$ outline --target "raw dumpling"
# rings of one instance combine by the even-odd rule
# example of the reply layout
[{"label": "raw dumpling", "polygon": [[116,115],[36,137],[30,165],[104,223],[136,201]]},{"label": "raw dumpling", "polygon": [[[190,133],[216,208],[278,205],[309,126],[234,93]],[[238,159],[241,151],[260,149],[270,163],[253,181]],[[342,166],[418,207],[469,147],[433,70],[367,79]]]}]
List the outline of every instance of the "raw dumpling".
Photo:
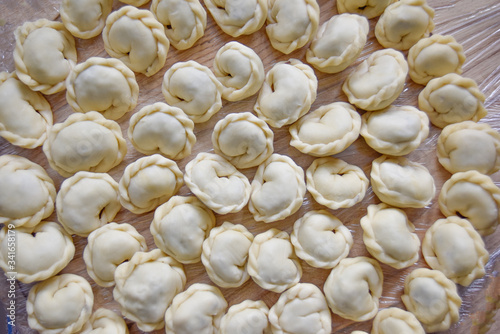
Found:
[{"label": "raw dumpling", "polygon": [[83,114],[79,113],[71,114],[64,122],[54,124],[50,131],[47,139],[43,146],[43,150],[51,167],[64,177],[68,177],[79,171],[88,171],[102,173],[106,172],[119,164],[123,159],[127,150],[127,146],[118,123],[114,121],[105,119],[100,113],[93,111]]},{"label": "raw dumpling", "polygon": [[336,217],[325,210],[319,210],[317,211],[310,211],[296,221],[293,226],[293,230],[290,237],[296,253],[299,258],[305,261],[311,266],[317,268],[330,269],[336,266],[342,259],[347,257],[353,244],[353,238],[351,233],[347,227]]},{"label": "raw dumpling", "polygon": [[157,21],[149,10],[144,10],[131,6],[124,6],[109,15],[106,22],[102,35],[106,52],[112,57],[119,59],[133,71],[144,74],[149,77],[155,74],[164,66],[169,48],[170,43],[165,34],[163,25]]},{"label": "raw dumpling", "polygon": [[0,136],[4,138],[12,144],[20,147],[32,149],[40,146],[45,142],[49,131],[53,123],[53,116],[51,106],[41,93],[32,91],[29,87],[25,86],[17,77],[15,73],[0,72],[0,99],[2,102],[0,105]]},{"label": "raw dumpling", "polygon": [[364,61],[351,71],[342,85],[342,90],[347,96],[350,103],[361,109],[369,111],[382,109],[388,106],[398,98],[404,88],[406,77],[408,73],[408,65],[402,53],[393,49],[383,49],[374,52]]},{"label": "raw dumpling", "polygon": [[120,118],[128,112],[134,109],[137,104],[139,89],[134,73],[120,60],[113,58],[109,58],[91,57],[84,62],[76,65],[70,73],[66,82],[67,89],[66,94],[66,99],[69,105],[77,112],[85,113],[91,111],[97,111],[103,114],[104,117],[115,120]]},{"label": "raw dumpling", "polygon": [[306,54],[307,62],[314,66],[317,70],[327,73],[337,73],[345,69],[357,59],[366,43],[369,27],[368,21],[365,17],[354,14],[342,14],[335,15],[329,20],[321,25]]},{"label": "raw dumpling", "polygon": [[216,220],[214,214],[199,200],[194,196],[183,197],[181,196],[173,196],[170,200],[158,207],[155,211],[153,220],[150,226],[151,234],[157,247],[180,262],[185,264],[199,262],[202,251],[202,246],[204,241],[209,235],[211,229],[215,226]]},{"label": "raw dumpling", "polygon": [[99,308],[92,314],[89,320],[85,325],[80,334],[129,334],[128,328],[124,320],[121,316],[114,312],[108,309],[104,308]]},{"label": "raw dumpling", "polygon": [[251,194],[249,204],[249,209],[256,221],[261,221],[269,223],[284,219],[297,211],[301,206],[303,202],[306,189],[303,169],[299,166],[288,156],[277,154],[273,154],[263,163],[258,168],[251,185]]},{"label": "raw dumpling", "polygon": [[272,333],[268,318],[269,309],[265,303],[261,300],[256,301],[250,300],[246,300],[238,304],[232,305],[227,312],[222,318],[220,324],[220,334],[270,334]]},{"label": "raw dumpling", "polygon": [[183,175],[179,168],[175,162],[158,154],[151,156],[140,158],[127,166],[119,182],[120,203],[132,213],[139,214],[151,211],[167,201],[178,191],[183,184]]},{"label": "raw dumpling", "polygon": [[237,168],[242,169],[258,166],[268,158],[270,157],[274,150],[273,144],[274,134],[265,122],[249,112],[242,112],[229,114],[215,124],[212,134],[212,140],[214,152],[225,158]]},{"label": "raw dumpling", "polygon": [[377,17],[383,13],[386,7],[398,0],[359,0],[355,1],[349,0],[336,0],[338,13],[352,13],[362,15],[369,19]]},{"label": "raw dumpling", "polygon": [[86,237],[94,230],[112,221],[121,208],[119,197],[119,185],[109,174],[105,173],[79,172],[69,178],[65,179],[62,183],[56,198],[56,206],[58,219],[68,233]]},{"label": "raw dumpling", "polygon": [[391,207],[384,203],[376,205],[369,205],[367,209],[367,214],[360,219],[360,224],[363,230],[363,241],[369,253],[375,258],[381,262],[389,265],[394,268],[399,269],[408,267],[416,263],[419,259],[420,241],[418,237],[415,233],[415,227],[409,219],[404,211],[400,209]]},{"label": "raw dumpling", "polygon": [[399,333],[425,334],[425,331],[416,317],[410,312],[394,307],[383,309],[378,312],[373,321],[371,334],[401,334]]},{"label": "raw dumpling", "polygon": [[104,28],[106,19],[111,12],[113,3],[113,0],[62,0],[60,5],[59,12],[62,21],[65,27],[73,36],[84,39],[89,39],[98,36]]},{"label": "raw dumpling", "polygon": [[329,104],[321,106],[317,109],[309,113],[301,118],[289,127],[289,131],[291,136],[290,145],[293,146],[303,153],[318,157],[334,155],[343,151],[353,143],[358,138],[361,124],[361,118],[359,114],[353,106],[344,102],[334,102]]},{"label": "raw dumpling", "polygon": [[311,67],[296,59],[290,59],[289,61],[276,63],[266,75],[267,76],[254,106],[254,110],[260,118],[267,122],[271,126],[277,128],[293,123],[308,112],[312,104],[316,98],[318,81]]}]

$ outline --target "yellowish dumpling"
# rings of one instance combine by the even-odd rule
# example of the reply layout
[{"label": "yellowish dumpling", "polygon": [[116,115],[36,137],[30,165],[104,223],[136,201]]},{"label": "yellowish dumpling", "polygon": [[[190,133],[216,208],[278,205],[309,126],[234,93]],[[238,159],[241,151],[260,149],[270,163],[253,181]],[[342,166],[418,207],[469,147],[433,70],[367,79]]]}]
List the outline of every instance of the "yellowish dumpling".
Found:
[{"label": "yellowish dumpling", "polygon": [[89,320],[85,325],[80,334],[129,334],[128,328],[124,320],[121,316],[114,312],[108,309],[104,308],[100,308],[93,312]]},{"label": "yellowish dumpling", "polygon": [[373,321],[371,334],[394,334],[401,333],[424,334],[426,333],[419,321],[412,313],[396,307],[388,307],[390,308],[383,309],[378,312]]},{"label": "yellowish dumpling", "polygon": [[386,7],[398,0],[359,0],[355,1],[349,0],[336,0],[337,7],[338,13],[353,13],[365,16],[369,19],[374,18],[381,15],[384,11]]},{"label": "yellowish dumpling", "polygon": [[73,36],[84,39],[89,39],[98,36],[104,28],[106,19],[111,12],[113,3],[113,0],[62,0],[59,10],[62,22],[66,28]]},{"label": "yellowish dumpling", "polygon": [[265,303],[261,300],[254,301],[252,300],[246,300],[242,302],[231,306],[221,320],[220,325],[220,334],[270,334],[272,333],[268,318],[269,309]]}]

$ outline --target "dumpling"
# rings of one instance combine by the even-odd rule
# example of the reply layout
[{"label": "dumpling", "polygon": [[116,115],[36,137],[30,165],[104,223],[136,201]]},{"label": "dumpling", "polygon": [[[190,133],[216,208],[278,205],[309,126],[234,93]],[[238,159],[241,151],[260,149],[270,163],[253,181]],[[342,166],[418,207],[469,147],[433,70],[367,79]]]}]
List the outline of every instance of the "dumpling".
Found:
[{"label": "dumpling", "polygon": [[90,285],[87,280],[80,276],[75,274],[64,274],[52,277],[35,285],[30,289],[26,303],[26,309],[28,324],[30,328],[43,334],[76,333],[80,331],[85,324],[90,319],[94,302],[94,296]]},{"label": "dumpling", "polygon": [[361,116],[362,122],[360,132],[361,135],[369,146],[379,153],[396,156],[400,156],[408,154],[418,148],[427,137],[429,133],[429,119],[426,113],[412,106],[396,106],[392,105],[384,109],[376,111],[368,111]]},{"label": "dumpling", "polygon": [[331,157],[316,158],[306,171],[307,189],[318,203],[324,205],[333,210],[341,208],[349,208],[362,201],[369,185],[369,181],[361,168],[357,166],[349,164],[340,159]]},{"label": "dumpling", "polygon": [[261,58],[250,48],[235,41],[224,44],[217,52],[213,62],[214,73],[216,77],[222,84],[222,98],[231,101],[240,101],[257,93],[263,84],[265,77],[264,67]]},{"label": "dumpling", "polygon": [[269,315],[269,319],[274,333],[301,334],[327,334],[331,333],[332,327],[332,321],[330,312],[325,297],[322,292],[316,285],[309,283],[299,283],[281,294],[277,302],[270,308]]},{"label": "dumpling", "polygon": [[316,0],[268,0],[268,9],[266,29],[266,33],[273,48],[285,54],[289,54],[293,51],[302,47],[312,40],[317,31],[319,23],[320,9]]},{"label": "dumpling", "polygon": [[156,20],[151,12],[147,10],[143,10],[132,6],[124,6],[109,15],[102,33],[102,37],[104,42],[104,48],[109,55],[120,60],[133,71],[141,73],[149,77],[155,74],[164,66],[169,48],[170,43],[165,34],[163,25]]},{"label": "dumpling", "polygon": [[151,4],[150,10],[158,21],[165,27],[165,33],[172,46],[179,50],[183,50],[188,49],[196,43],[204,34],[206,26],[207,17],[206,12],[198,0],[153,0]]},{"label": "dumpling", "polygon": [[227,306],[227,302],[219,289],[213,286],[202,283],[194,283],[187,289],[176,296],[165,314],[165,334],[189,334],[196,333],[203,334],[218,333],[221,319]]},{"label": "dumpling", "polygon": [[186,281],[186,277],[184,271],[183,266],[172,258],[166,255],[158,249],[147,252],[136,252],[130,260],[121,264],[116,268],[114,277],[116,284],[113,290],[113,296],[120,306],[120,310],[123,316],[137,323],[138,328],[145,332],[149,332],[163,328],[165,324],[164,314],[171,304],[175,296],[183,291]]},{"label": "dumpling", "polygon": [[183,184],[183,175],[179,168],[175,162],[158,154],[140,158],[127,166],[124,171],[119,183],[120,203],[131,212],[138,214],[152,211],[175,195]]},{"label": "dumpling", "polygon": [[380,17],[375,27],[375,36],[378,42],[385,48],[392,48],[400,50],[408,50],[421,39],[429,36],[434,28],[434,9],[427,5],[426,0],[401,0],[387,6],[383,13]]},{"label": "dumpling", "polygon": [[246,300],[242,302],[231,306],[221,320],[219,329],[221,334],[270,334],[272,333],[268,318],[269,309],[265,303],[261,300],[256,301],[250,300]]},{"label": "dumpling", "polygon": [[491,178],[474,170],[464,172],[459,172],[452,175],[450,179],[445,182],[442,187],[438,199],[441,212],[447,217],[456,215],[467,219],[479,233],[480,235],[485,236],[493,233],[496,229],[500,220],[500,188],[495,184]]},{"label": "dumpling", "polygon": [[378,311],[379,303],[379,298],[381,297],[383,284],[383,273],[381,268],[376,260],[366,257],[361,256],[353,258],[345,258],[331,271],[325,282],[323,289],[329,306],[333,313],[347,319],[359,322],[368,320],[373,318]]},{"label": "dumpling", "polygon": [[393,206],[405,208],[422,208],[430,204],[435,194],[436,189],[434,180],[428,169],[419,163],[413,162],[404,157],[392,157],[383,155],[372,162],[371,177],[371,183],[373,191],[381,201]]},{"label": "dumpling", "polygon": [[126,141],[123,137],[120,126],[117,122],[105,119],[99,112],[92,111],[84,114],[79,113],[71,114],[64,122],[54,124],[50,131],[47,139],[43,146],[43,150],[51,167],[64,177],[68,177],[79,171],[88,171],[101,173],[106,172],[116,166],[124,159],[127,149]]},{"label": "dumpling", "polygon": [[100,308],[93,312],[89,320],[85,325],[80,333],[81,334],[129,334],[128,328],[124,320],[121,316],[114,312],[108,309],[104,308]]},{"label": "dumpling", "polygon": [[131,225],[127,223],[121,223],[119,224],[112,222],[101,227],[90,233],[87,239],[87,244],[84,249],[83,254],[83,259],[85,263],[87,272],[92,279],[99,285],[103,287],[110,287],[115,285],[114,274],[117,267],[121,264],[131,259],[136,252],[147,252],[147,246],[145,238]]},{"label": "dumpling", "polygon": [[321,25],[306,54],[306,60],[318,70],[327,73],[337,73],[343,70],[353,63],[359,56],[366,43],[369,27],[368,21],[365,17],[354,14],[342,14],[333,16],[328,21]]},{"label": "dumpling", "polygon": [[288,233],[274,228],[271,228],[265,232],[258,234],[254,239],[250,247],[247,267],[248,273],[255,283],[264,289],[278,293],[282,292],[298,283],[302,275],[302,268],[298,258],[295,254]]},{"label": "dumpling", "polygon": [[356,1],[346,0],[336,0],[337,7],[338,13],[352,13],[362,15],[369,19],[371,19],[381,15],[384,11],[386,7],[398,0],[360,0]]},{"label": "dumpling", "polygon": [[4,226],[25,227],[33,227],[52,214],[56,196],[56,190],[53,181],[43,167],[21,156],[4,154],[0,156],[0,193],[0,224],[4,224]]},{"label": "dumpling", "polygon": [[472,121],[465,121],[458,123],[449,125],[444,128],[440,134],[437,141],[437,155],[439,163],[450,173],[464,172],[470,170],[476,170],[484,174],[490,175],[496,172],[500,169],[500,134],[487,123],[476,123]]},{"label": "dumpling", "polygon": [[476,82],[472,79],[463,77],[455,73],[451,73],[438,78],[430,80],[424,89],[419,93],[418,100],[418,104],[420,109],[428,114],[431,123],[438,127],[443,128],[448,125],[470,120],[476,122],[487,115],[487,111],[484,106],[485,96],[479,89]]},{"label": "dumpling", "polygon": [[312,104],[316,98],[318,81],[311,67],[296,59],[291,59],[286,62],[277,62],[266,75],[265,81],[254,106],[254,110],[259,117],[268,123],[271,127],[280,128],[293,123],[308,112]]},{"label": "dumpling", "polygon": [[[65,268],[72,259],[75,253],[75,248],[72,237],[58,224],[54,222],[42,222],[33,228],[20,227],[13,230],[4,225],[0,232],[0,266],[5,273],[12,272],[12,263],[14,263],[16,274],[16,279],[26,284],[38,281],[43,281],[55,275]],[[12,243],[11,240],[13,236],[15,239],[15,261],[12,262],[11,257],[14,252],[10,252]]]},{"label": "dumpling", "polygon": [[112,10],[113,0],[88,0],[84,1],[78,0],[62,0],[60,5],[59,12],[62,21],[65,27],[73,36],[84,39],[89,39],[98,36],[104,28],[106,19]]},{"label": "dumpling", "polygon": [[209,277],[214,283],[223,288],[230,288],[239,287],[249,279],[249,276],[246,269],[249,248],[254,238],[252,233],[249,232],[243,225],[239,224],[235,225],[225,221],[221,226],[212,229],[208,238],[203,243],[203,250],[201,259]]},{"label": "dumpling", "polygon": [[0,72],[0,99],[2,102],[0,105],[0,136],[7,140],[12,144],[20,147],[32,149],[40,146],[45,142],[49,131],[53,123],[53,116],[51,106],[41,93],[33,91],[19,80],[15,73]]},{"label": "dumpling", "polygon": [[415,315],[420,322],[427,333],[442,331],[448,330],[452,324],[456,323],[459,319],[459,309],[462,303],[461,299],[457,292],[457,288],[454,282],[448,279],[444,274],[439,271],[425,268],[419,268],[414,270],[406,277],[404,285],[404,292],[401,298],[407,310]]},{"label": "dumpling", "polygon": [[203,0],[208,10],[217,24],[224,32],[233,37],[237,37],[241,35],[249,35],[259,30],[264,24],[266,20],[268,12],[268,0]]},{"label": "dumpling", "polygon": [[207,121],[222,108],[221,94],[222,90],[222,85],[209,68],[191,60],[186,62],[177,62],[168,69],[164,75],[162,86],[162,93],[167,103],[172,106],[182,109],[194,123],[202,123]]},{"label": "dumpling", "polygon": [[265,122],[249,112],[241,112],[239,113],[232,113],[227,115],[222,119],[216,123],[212,133],[212,143],[214,148],[214,152],[225,158],[237,168],[241,169],[254,167],[259,165],[271,156],[274,150],[273,144],[274,136],[273,132]]},{"label": "dumpling", "polygon": [[155,211],[150,227],[151,234],[157,247],[180,262],[185,264],[199,262],[201,254],[204,240],[208,237],[211,229],[215,226],[216,222],[214,214],[199,200],[194,196],[173,196],[170,200],[158,207]]},{"label": "dumpling", "polygon": [[353,143],[358,138],[361,124],[361,117],[354,107],[348,103],[342,102],[333,102],[322,106],[300,118],[288,128],[291,136],[290,145],[293,146],[303,153],[318,157],[334,155],[343,151]]},{"label": "dumpling", "polygon": [[360,224],[363,230],[363,241],[369,253],[375,258],[381,262],[387,264],[393,268],[400,269],[408,267],[416,263],[419,259],[420,241],[415,231],[415,227],[409,219],[404,211],[400,209],[391,207],[384,203],[376,205],[369,205],[367,209],[367,214],[360,219]]},{"label": "dumpling", "polygon": [[258,168],[251,184],[251,194],[249,204],[249,209],[256,221],[262,221],[266,223],[270,223],[284,219],[297,211],[302,205],[306,191],[306,187],[303,169],[299,166],[288,156],[277,154],[273,154],[263,163]]},{"label": "dumpling", "polygon": [[306,262],[311,266],[317,268],[330,269],[336,266],[342,259],[347,257],[353,244],[353,238],[351,233],[347,227],[335,216],[325,210],[319,210],[308,212],[294,223],[292,232],[290,238],[297,256]]},{"label": "dumpling", "polygon": [[425,234],[422,244],[422,250],[423,256],[427,264],[433,269],[441,271],[450,279],[455,282],[464,286],[468,286],[476,279],[485,276],[485,264],[488,262],[489,254],[481,237],[468,220],[455,216],[451,216],[443,219],[439,219],[431,225]]},{"label": "dumpling", "polygon": [[223,214],[239,212],[248,202],[252,188],[246,176],[237,170],[232,164],[222,157],[216,154],[201,152],[192,160],[186,165],[184,179],[186,184],[193,193],[209,208],[219,214]]},{"label": "dumpling", "polygon": [[388,307],[390,308],[383,309],[378,312],[373,321],[371,334],[390,334],[403,333],[424,334],[426,333],[419,321],[412,313],[396,307]]},{"label": "dumpling", "polygon": [[13,56],[17,75],[20,80],[31,89],[47,95],[53,94],[65,90],[65,81],[71,70],[75,65],[77,61],[77,54],[74,37],[65,29],[63,23],[44,19],[40,19],[34,22],[26,22],[15,30],[14,34],[16,42],[15,48]]},{"label": "dumpling", "polygon": [[86,237],[94,230],[112,221],[121,208],[119,197],[119,185],[109,174],[105,173],[79,172],[69,178],[65,179],[62,183],[56,198],[56,206],[58,219],[68,233]]},{"label": "dumpling", "polygon": [[408,73],[408,65],[402,53],[393,49],[383,49],[374,52],[364,61],[360,64],[352,71],[348,75],[342,86],[342,90],[347,96],[350,103],[361,109],[369,111],[382,109],[388,106],[398,98],[404,88],[406,77]]},{"label": "dumpling", "polygon": [[67,89],[66,94],[66,99],[69,105],[77,112],[85,113],[91,111],[97,111],[103,114],[103,116],[109,119],[115,120],[120,118],[128,112],[134,109],[137,104],[139,89],[134,73],[118,59],[110,58],[91,57],[84,62],[76,65],[70,73],[66,82]]}]

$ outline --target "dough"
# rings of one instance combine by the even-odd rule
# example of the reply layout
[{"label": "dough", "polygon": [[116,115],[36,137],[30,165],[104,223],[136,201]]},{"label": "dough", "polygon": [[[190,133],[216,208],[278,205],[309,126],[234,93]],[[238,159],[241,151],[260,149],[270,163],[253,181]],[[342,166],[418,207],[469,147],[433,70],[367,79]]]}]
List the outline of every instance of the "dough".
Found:
[{"label": "dough", "polygon": [[388,307],[390,308],[383,309],[378,312],[373,321],[372,330],[372,334],[391,334],[402,333],[425,334],[425,331],[416,317],[410,312],[394,307]]},{"label": "dough", "polygon": [[366,18],[371,19],[381,15],[384,11],[386,7],[398,0],[359,0],[355,1],[349,0],[336,0],[337,8],[338,13],[353,13],[365,16]]},{"label": "dough", "polygon": [[86,323],[84,327],[80,333],[83,334],[129,334],[128,328],[124,320],[121,316],[114,312],[108,309],[104,308],[98,308],[91,316],[89,322]]},{"label": "dough", "polygon": [[89,39],[98,36],[104,28],[106,19],[111,12],[113,3],[113,0],[62,0],[60,5],[59,12],[62,21],[65,27],[73,36],[84,39]]},{"label": "dough", "polygon": [[261,300],[256,301],[250,300],[246,300],[238,304],[232,305],[227,312],[222,318],[220,324],[220,334],[270,334],[272,333],[268,318],[269,309],[265,303]]}]

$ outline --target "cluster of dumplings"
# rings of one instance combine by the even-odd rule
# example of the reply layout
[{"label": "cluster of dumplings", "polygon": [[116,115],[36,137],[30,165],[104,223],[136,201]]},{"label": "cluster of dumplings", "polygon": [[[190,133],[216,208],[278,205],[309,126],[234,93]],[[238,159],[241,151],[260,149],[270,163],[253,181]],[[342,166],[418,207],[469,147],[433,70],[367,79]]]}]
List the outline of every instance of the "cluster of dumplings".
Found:
[{"label": "cluster of dumplings", "polygon": [[[26,307],[29,326],[41,333],[129,333],[123,316],[146,332],[163,329],[168,333],[331,333],[332,313],[355,322],[373,320],[372,333],[421,333],[447,330],[458,321],[461,302],[456,285],[468,286],[483,275],[489,256],[482,238],[494,232],[500,220],[500,190],[489,177],[500,169],[500,134],[485,123],[478,123],[487,113],[483,103],[485,99],[474,80],[460,76],[465,58],[461,45],[451,36],[432,35],[434,11],[424,0],[337,1],[338,13],[320,26],[317,0],[204,0],[204,7],[198,0],[152,0],[149,10],[136,8],[150,1],[121,0],[125,5],[112,12],[112,0],[61,0],[61,22],[42,20],[25,23],[15,31],[15,73],[0,73],[0,135],[13,145],[29,149],[41,146],[51,168],[64,178],[59,189],[43,167],[19,155],[0,155],[0,267],[8,273],[8,230],[14,228],[17,236],[17,279],[23,283],[39,282],[30,289]],[[213,70],[193,60],[173,64],[164,74],[160,89],[165,101],[146,105],[129,117],[127,140],[144,156],[126,166],[118,182],[107,173],[124,161],[128,147],[118,122],[137,107],[139,92],[136,74],[152,76],[164,68],[170,44],[178,50],[190,49],[203,36],[208,21],[205,7],[223,32],[233,37],[252,34],[264,27],[271,46],[285,55],[306,46],[305,61],[291,59],[274,63],[267,73],[257,52],[236,41],[224,44],[214,56]],[[439,192],[438,203],[444,217],[431,224],[421,243],[404,208],[426,209],[436,196],[436,185],[428,168],[405,157],[427,140],[431,124],[441,129],[436,148],[438,162],[452,175]],[[370,19],[378,17],[374,33],[382,48],[351,69],[342,86],[348,102],[333,102],[310,111],[319,89],[315,70],[329,74],[341,72],[357,61],[367,41]],[[199,152],[181,170],[176,162],[190,156],[196,142],[195,125],[206,122],[222,109],[223,101],[239,101],[256,95],[253,112],[229,113],[215,124],[211,137],[214,152]],[[325,209],[308,211],[294,222],[291,234],[273,227],[255,236],[244,225],[226,221],[216,227],[216,216],[248,210],[256,222],[269,223],[285,220],[300,210],[307,191]],[[72,235],[88,238],[82,255],[89,277],[100,287],[112,288],[112,296],[120,306],[121,316],[104,308],[93,311],[94,297],[89,281],[73,273],[59,274],[76,255]],[[415,265],[421,252],[429,268],[414,269],[404,280],[403,309],[394,307],[378,310],[384,279],[380,262],[398,270]],[[330,210],[352,207],[363,200],[370,186],[381,203],[369,205],[360,221],[363,242],[370,256],[348,257],[354,241],[350,230]],[[263,301],[246,300],[230,307],[219,288],[238,288],[251,279],[264,290],[282,294],[270,309]],[[332,156],[347,149],[360,137],[381,156],[373,160],[369,176],[359,167]],[[290,132],[290,146],[315,159],[305,170],[287,155],[274,152],[274,129],[284,127]],[[146,240],[132,224],[113,222],[122,207],[137,215],[155,211],[149,228],[156,248],[149,250]],[[93,57],[77,64],[75,38],[88,39],[101,35],[109,58]],[[67,103],[74,112],[62,122],[53,124],[51,106],[43,96],[65,91]],[[407,77],[424,87],[418,96],[418,106],[392,104],[405,88]],[[303,264],[331,271],[322,288],[301,281]],[[201,262],[214,285],[199,283],[188,285],[184,265]],[[188,197],[177,194],[185,184],[191,193]],[[256,168],[252,181],[241,171]],[[44,220],[55,212],[59,223]]]}]

